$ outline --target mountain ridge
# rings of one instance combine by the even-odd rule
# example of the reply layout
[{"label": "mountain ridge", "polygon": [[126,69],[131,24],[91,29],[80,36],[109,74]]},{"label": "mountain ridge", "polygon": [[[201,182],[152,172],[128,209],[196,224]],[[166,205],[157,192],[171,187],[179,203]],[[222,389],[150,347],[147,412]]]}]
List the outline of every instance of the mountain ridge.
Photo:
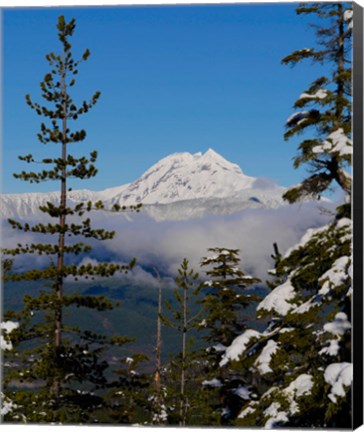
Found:
[{"label": "mountain ridge", "polygon": [[[193,216],[190,210],[185,218],[182,203],[199,209],[198,215],[208,213],[208,208],[214,207],[216,212],[217,202],[223,205],[220,212],[224,213],[224,203],[228,203],[228,214],[240,207],[233,204],[234,200],[244,202],[241,208],[262,206],[267,207],[277,207],[283,203],[281,197],[285,189],[269,182],[263,186],[260,177],[246,176],[238,165],[228,161],[222,156],[210,148],[204,153],[199,152],[194,154],[187,152],[174,153],[163,158],[148,169],[137,179],[130,183],[105,189],[100,191],[94,191],[86,189],[72,190],[68,192],[67,197],[70,204],[82,202],[102,200],[106,207],[118,204],[127,206],[143,203],[150,216],[161,213],[150,210],[154,206],[165,209],[169,206],[174,207],[173,214],[176,219],[176,208],[180,208],[182,220]],[[16,215],[22,217],[37,213],[40,205],[44,205],[47,201],[56,202],[59,198],[59,192],[39,193],[35,192],[19,194],[4,194],[0,196],[1,203],[0,216],[4,218]]]}]

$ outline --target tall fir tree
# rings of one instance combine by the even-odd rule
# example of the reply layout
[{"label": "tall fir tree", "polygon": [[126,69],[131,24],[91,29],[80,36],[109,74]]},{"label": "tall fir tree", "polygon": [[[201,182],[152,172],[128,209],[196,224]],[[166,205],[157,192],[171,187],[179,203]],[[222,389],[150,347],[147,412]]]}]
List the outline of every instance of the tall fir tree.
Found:
[{"label": "tall fir tree", "polygon": [[243,330],[246,326],[245,319],[245,309],[257,299],[255,295],[245,291],[248,287],[259,282],[257,278],[247,275],[239,268],[240,259],[238,249],[218,248],[209,248],[210,255],[201,260],[201,268],[208,267],[206,274],[210,280],[205,282],[206,295],[202,301],[205,312],[203,324],[207,332],[206,338],[210,346],[207,351],[205,372],[207,379],[205,385],[218,392],[218,401],[214,408],[220,412],[220,420],[222,424],[229,424],[234,416],[236,409],[236,404],[242,396],[245,390],[245,379],[239,370],[235,370],[225,363],[224,357],[226,349]]},{"label": "tall fir tree", "polygon": [[172,311],[171,306],[167,300],[166,305],[167,310],[171,311],[171,317],[167,316],[167,314],[161,315],[162,322],[167,326],[176,329],[181,336],[181,350],[177,357],[170,362],[170,374],[173,374],[173,381],[175,381],[175,388],[171,386],[166,389],[166,400],[168,403],[170,415],[182,428],[191,423],[193,417],[194,401],[198,387],[190,375],[191,366],[197,354],[193,351],[193,339],[191,335],[191,331],[199,326],[200,313],[193,315],[191,313],[191,302],[192,298],[198,296],[204,284],[199,281],[199,274],[189,267],[189,262],[185,257],[178,271],[178,275],[176,278],[176,287],[174,292],[177,303],[177,307]]},{"label": "tall fir tree", "polygon": [[[89,101],[83,101],[78,107],[70,92],[75,84],[79,65],[88,59],[90,52],[87,48],[79,60],[73,58],[70,40],[76,28],[75,18],[67,22],[61,15],[57,23],[58,37],[61,47],[60,54],[50,53],[45,56],[51,68],[40,84],[44,105],[33,101],[30,96],[26,94],[26,102],[37,114],[48,120],[48,124],[42,121],[38,138],[42,144],[57,144],[60,148],[60,156],[37,160],[30,154],[18,158],[24,162],[41,164],[47,168],[36,172],[23,172],[13,175],[19,179],[37,184],[44,181],[56,181],[60,183],[59,203],[48,202],[39,208],[48,221],[34,224],[8,220],[14,229],[40,237],[54,238],[53,242],[36,242],[29,244],[17,244],[14,248],[5,250],[5,254],[15,257],[19,255],[36,255],[48,257],[49,266],[17,272],[15,259],[13,269],[8,268],[4,278],[24,285],[25,290],[31,280],[37,283],[37,295],[25,294],[24,307],[20,313],[9,312],[6,316],[19,322],[19,326],[13,333],[14,350],[9,351],[10,357],[6,363],[4,384],[7,393],[29,421],[44,422],[90,422],[94,420],[92,410],[103,403],[99,391],[107,383],[104,375],[107,365],[102,353],[111,341],[91,331],[68,325],[65,321],[65,311],[69,309],[74,315],[80,306],[102,312],[112,308],[113,304],[104,296],[85,296],[78,293],[67,292],[67,281],[82,278],[106,277],[129,270],[134,264],[135,259],[126,265],[105,262],[97,264],[77,264],[78,258],[86,255],[92,248],[78,238],[82,237],[87,239],[106,240],[114,238],[115,232],[92,228],[90,217],[82,219],[86,212],[103,209],[103,202],[87,202],[71,206],[67,205],[68,180],[74,178],[83,180],[95,177],[97,170],[94,164],[97,158],[97,151],[92,151],[89,157],[74,157],[68,151],[68,146],[80,144],[86,137],[85,129],[71,130],[74,121],[92,109],[99,99],[100,91],[95,92]],[[112,210],[119,211],[121,207],[115,206]],[[139,206],[129,208],[139,211]],[[29,392],[26,386],[31,386],[33,390]]]},{"label": "tall fir tree", "polygon": [[297,244],[291,248],[282,256],[276,247],[273,257],[275,264],[275,279],[270,285],[271,291],[257,307],[257,318],[269,323],[264,331],[247,330],[240,336],[239,363],[257,376],[254,383],[254,396],[243,404],[235,422],[237,426],[294,427],[351,428],[351,388],[352,376],[351,347],[351,280],[352,268],[351,245],[352,233],[351,212],[351,178],[349,173],[352,153],[351,126],[350,42],[352,23],[352,11],[350,3],[305,3],[297,8],[297,14],[315,14],[328,25],[316,27],[319,48],[299,50],[282,60],[286,64],[294,64],[306,58],[331,66],[331,77],[319,77],[312,85],[295,103],[296,107],[317,106],[321,108],[296,113],[287,121],[288,131],[284,137],[288,138],[314,127],[318,135],[311,139],[306,139],[299,146],[299,153],[294,162],[295,167],[307,162],[311,168],[310,175],[298,186],[292,188],[283,196],[291,203],[305,197],[320,197],[335,181],[346,195],[345,203],[338,207],[332,221],[322,227],[309,229]]},{"label": "tall fir tree", "polygon": [[260,281],[246,274],[238,267],[240,261],[238,249],[214,248],[209,248],[210,255],[201,259],[201,267],[211,267],[205,272],[209,280],[204,283],[208,291],[202,302],[206,315],[205,319],[208,330],[207,341],[228,346],[244,327],[244,321],[242,317],[243,311],[251,302],[252,294],[245,294],[245,288]]},{"label": "tall fir tree", "polygon": [[155,266],[154,270],[158,283],[158,299],[157,314],[156,318],[157,322],[157,326],[155,348],[155,368],[153,378],[153,393],[150,397],[152,404],[152,424],[161,426],[167,422],[167,414],[164,401],[165,397],[165,387],[162,381],[162,363],[161,359],[162,353],[162,321],[163,301],[162,284],[159,271]]},{"label": "tall fir tree", "polygon": [[327,75],[317,77],[295,102],[294,108],[303,109],[290,116],[286,123],[287,128],[285,139],[303,134],[305,138],[298,147],[298,154],[293,161],[295,169],[304,164],[308,164],[310,169],[310,175],[301,182],[298,186],[294,186],[285,193],[284,198],[291,203],[306,197],[319,197],[334,183],[344,190],[346,194],[350,197],[352,180],[347,168],[350,164],[352,153],[351,127],[351,54],[352,18],[352,7],[350,3],[336,2],[338,3],[302,3],[296,10],[297,14],[302,15],[314,14],[323,24],[315,24],[317,45],[315,48],[306,48],[297,50],[283,59],[282,64],[294,66],[302,61],[307,60],[327,66],[329,71]]}]

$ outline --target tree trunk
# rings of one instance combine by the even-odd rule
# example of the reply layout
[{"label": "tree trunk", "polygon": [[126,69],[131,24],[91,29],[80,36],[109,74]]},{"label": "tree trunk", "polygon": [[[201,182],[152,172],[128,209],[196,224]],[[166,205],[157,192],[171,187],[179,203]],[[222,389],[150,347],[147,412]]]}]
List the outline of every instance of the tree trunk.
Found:
[{"label": "tree trunk", "polygon": [[179,426],[184,427],[186,422],[186,412],[185,389],[185,372],[186,350],[187,323],[187,287],[184,288],[183,309],[183,323],[182,346],[182,359],[181,370],[180,393],[180,417]]},{"label": "tree trunk", "polygon": [[344,191],[350,196],[351,196],[352,181],[352,177],[342,169],[338,169],[335,178],[336,180]]},{"label": "tree trunk", "polygon": [[[65,53],[63,52],[62,62],[61,83],[63,102],[62,135],[62,143],[61,158],[64,163],[62,167],[61,176],[60,214],[59,223],[61,231],[59,235],[58,245],[57,268],[57,273],[55,285],[55,292],[58,303],[55,310],[55,335],[54,344],[56,356],[57,355],[62,343],[62,307],[63,285],[63,279],[62,270],[64,263],[64,256],[65,234],[63,231],[66,223],[66,214],[65,214],[67,194],[66,189],[66,170],[67,148],[67,103],[66,99],[67,95],[65,59]],[[56,373],[51,390],[51,396],[57,400],[59,396],[60,384],[60,378]]]},{"label": "tree trunk", "polygon": [[159,289],[158,296],[158,306],[157,329],[156,352],[156,359],[154,379],[155,391],[159,394],[161,387],[160,377],[161,361],[161,346],[162,342],[161,337],[161,324],[162,302],[162,287],[159,272],[155,267],[155,271],[157,275]]},{"label": "tree trunk", "polygon": [[336,109],[336,117],[339,121],[342,114],[343,108],[343,104],[342,100],[344,96],[344,81],[342,75],[344,71],[344,58],[345,54],[344,47],[344,24],[343,7],[341,3],[337,3],[338,11],[338,41],[337,64],[337,87],[336,92],[337,96]]},{"label": "tree trunk", "polygon": [[[345,69],[345,53],[344,44],[345,38],[343,5],[339,3],[337,4],[338,18],[338,26],[337,57],[337,77],[336,81],[337,85],[336,92],[337,97],[336,100],[336,110],[335,114],[337,119],[337,127],[340,127],[342,122],[343,107],[344,89],[344,80],[342,75]],[[336,181],[345,192],[351,197],[352,178],[343,169],[339,168],[339,164],[335,160],[336,169],[332,173]]]}]

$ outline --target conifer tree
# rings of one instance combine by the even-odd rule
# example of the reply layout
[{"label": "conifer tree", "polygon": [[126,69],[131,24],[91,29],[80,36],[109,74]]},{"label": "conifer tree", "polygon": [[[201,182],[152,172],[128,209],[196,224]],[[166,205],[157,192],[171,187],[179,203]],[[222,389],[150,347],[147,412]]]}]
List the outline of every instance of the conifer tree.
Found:
[{"label": "conifer tree", "polygon": [[[149,358],[143,354],[134,354],[130,356],[119,358],[119,368],[113,371],[114,379],[109,382],[106,387],[109,389],[105,397],[107,403],[98,410],[97,417],[100,423],[125,424],[123,425],[138,424],[142,425],[149,424],[151,414],[153,407],[152,400],[150,396],[153,390],[152,381],[147,373],[140,370],[140,364]],[[125,338],[118,338],[121,345],[132,340],[124,337]]]},{"label": "conifer tree", "polygon": [[244,326],[242,314],[244,310],[252,301],[252,297],[244,292],[246,287],[258,282],[258,279],[252,277],[247,275],[241,270],[238,267],[240,260],[238,256],[239,250],[235,249],[217,248],[209,248],[211,255],[201,260],[201,267],[210,267],[205,274],[211,279],[205,282],[208,291],[202,302],[206,313],[205,324],[208,329],[207,341],[214,343],[218,343],[225,346],[229,345],[234,338],[239,334]]},{"label": "conifer tree", "polygon": [[[189,268],[189,262],[185,257],[178,271],[178,275],[176,278],[176,287],[174,292],[177,302],[177,309],[172,311],[172,317],[170,318],[165,315],[161,316],[162,320],[164,324],[177,330],[181,335],[181,351],[177,358],[171,362],[171,366],[172,370],[176,368],[178,370],[176,379],[178,389],[176,391],[178,403],[173,409],[178,412],[177,418],[179,426],[185,427],[191,416],[190,410],[193,403],[190,399],[192,393],[196,391],[196,387],[191,388],[191,383],[189,382],[189,369],[194,354],[192,350],[193,340],[190,334],[192,329],[197,328],[198,324],[199,314],[191,316],[191,296],[197,296],[203,287],[203,283],[198,281],[199,275],[194,270]],[[167,310],[171,310],[171,306],[167,300],[166,304]],[[167,390],[167,398],[168,396],[168,388]]]},{"label": "conifer tree", "polygon": [[[18,406],[14,402],[14,401],[1,391],[0,394],[0,415],[2,423],[5,416],[15,422],[21,423],[25,420],[24,415],[20,412],[18,412]],[[19,327],[19,323],[14,321],[2,321],[0,325],[0,350],[1,358],[3,358],[3,352],[9,351],[13,349],[12,339],[11,334]],[[8,262],[3,262],[3,268],[7,268],[9,264],[9,260],[5,260]]]},{"label": "conifer tree", "polygon": [[201,262],[201,267],[210,267],[205,274],[211,279],[205,282],[206,294],[202,302],[205,312],[203,324],[207,331],[206,338],[209,344],[205,374],[207,378],[205,386],[219,392],[219,402],[213,408],[220,411],[222,424],[228,424],[236,411],[236,401],[240,399],[244,386],[244,379],[239,370],[234,370],[230,367],[226,366],[223,358],[225,350],[242,331],[246,327],[244,311],[257,297],[246,292],[246,288],[260,281],[256,278],[246,275],[239,267],[240,260],[237,249],[215,248],[209,248],[210,256],[203,258]]},{"label": "conifer tree", "polygon": [[[238,346],[240,364],[258,377],[252,384],[252,396],[242,405],[235,422],[236,426],[292,427],[351,428],[351,388],[352,376],[351,347],[351,283],[352,265],[351,250],[352,228],[350,207],[351,179],[345,168],[350,168],[352,148],[350,137],[351,100],[350,71],[350,45],[352,10],[350,4],[338,3],[301,4],[297,9],[298,14],[313,14],[330,23],[325,27],[317,27],[318,49],[307,49],[296,51],[282,62],[294,64],[306,57],[332,68],[331,76],[318,79],[296,102],[295,107],[306,107],[311,104],[321,105],[321,110],[310,110],[295,114],[288,120],[286,138],[305,131],[309,126],[315,127],[318,134],[314,139],[304,140],[299,146],[299,154],[294,161],[295,167],[307,162],[311,167],[311,175],[298,186],[288,191],[284,196],[290,203],[307,196],[319,197],[335,181],[346,195],[346,203],[338,207],[332,221],[322,227],[309,229],[297,244],[291,248],[282,256],[276,247],[273,257],[275,264],[275,280],[269,284],[272,290],[257,307],[257,318],[269,323],[264,331],[249,329],[237,338],[229,348]],[[234,359],[231,354],[225,359],[229,362]]]},{"label": "conifer tree", "polygon": [[[20,255],[36,255],[48,257],[49,266],[18,272],[16,265],[5,274],[5,281],[23,282],[25,290],[31,280],[38,282],[37,295],[25,294],[22,313],[8,312],[8,319],[17,319],[20,328],[14,333],[14,349],[8,363],[13,366],[5,370],[5,384],[15,402],[24,412],[28,421],[45,422],[93,422],[92,410],[103,402],[99,392],[106,382],[104,374],[107,365],[102,353],[110,341],[94,332],[69,325],[65,321],[65,310],[75,315],[77,308],[83,307],[102,312],[113,308],[112,302],[102,296],[84,296],[76,292],[67,292],[66,281],[111,276],[120,271],[128,271],[133,265],[135,260],[125,265],[106,262],[98,264],[77,264],[77,260],[89,252],[91,247],[78,239],[82,237],[87,239],[106,240],[114,237],[115,232],[92,227],[90,217],[81,219],[88,211],[104,209],[103,202],[88,202],[70,206],[67,202],[67,193],[69,189],[69,179],[90,179],[98,173],[94,164],[97,158],[97,151],[92,151],[89,157],[73,157],[68,150],[70,145],[79,145],[86,137],[86,130],[72,128],[77,118],[91,110],[100,98],[100,91],[95,92],[89,100],[78,105],[73,99],[71,92],[75,84],[79,65],[88,59],[90,52],[87,48],[78,61],[73,57],[70,40],[76,28],[75,18],[66,23],[65,17],[59,16],[57,27],[61,50],[59,54],[51,53],[45,56],[51,68],[40,84],[44,105],[34,101],[26,94],[26,102],[38,115],[47,119],[41,123],[38,139],[42,144],[58,145],[60,151],[58,156],[38,160],[30,154],[18,158],[24,162],[42,164],[45,168],[37,172],[31,171],[13,175],[17,178],[35,184],[45,181],[55,181],[60,183],[59,203],[48,202],[39,209],[47,216],[47,221],[34,224],[8,220],[13,229],[34,235],[39,239],[43,236],[54,240],[46,243],[41,241],[28,244],[20,244],[3,252],[13,257]],[[14,383],[30,384],[35,391],[14,390]],[[119,211],[121,207],[117,206],[111,210]],[[138,205],[130,210],[140,210]]]},{"label": "conifer tree", "polygon": [[152,405],[152,423],[156,425],[162,425],[166,423],[167,419],[167,415],[164,402],[165,392],[165,388],[162,383],[162,376],[161,378],[162,366],[161,358],[162,352],[162,310],[163,306],[162,299],[162,286],[160,274],[157,268],[154,268],[158,283],[158,297],[157,320],[156,345],[155,348],[155,369],[153,377],[153,393],[151,397]]},{"label": "conifer tree", "polygon": [[161,282],[160,275],[157,269],[155,270],[157,276],[158,284],[158,301],[157,320],[157,324],[156,347],[156,359],[154,379],[156,393],[159,393],[161,386],[160,378],[161,372],[161,354],[162,340],[161,331],[162,321],[161,317],[162,311],[162,286]]},{"label": "conifer tree", "polygon": [[301,182],[298,186],[294,186],[285,193],[284,198],[291,203],[306,197],[320,197],[334,182],[350,196],[352,180],[347,168],[350,163],[352,152],[351,129],[351,47],[352,25],[352,7],[350,3],[336,3],[302,3],[296,10],[299,15],[314,15],[323,23],[316,26],[317,46],[313,48],[307,48],[296,50],[282,60],[283,64],[293,66],[305,60],[310,61],[314,64],[324,64],[329,70],[328,74],[316,78],[295,102],[294,107],[301,110],[294,113],[286,122],[287,130],[285,134],[285,139],[304,134],[304,139],[298,147],[298,154],[293,161],[295,169],[304,164],[308,164],[310,175]]},{"label": "conifer tree", "polygon": [[351,428],[351,402],[350,389],[352,378],[351,347],[351,274],[352,270],[351,249],[351,219],[341,218],[322,227],[308,230],[299,243],[286,252],[276,267],[276,285],[257,308],[257,318],[269,323],[264,331],[258,332],[251,329],[245,331],[239,338],[246,341],[241,345],[239,361],[244,369],[249,369],[256,378],[251,392],[256,395],[241,406],[236,422],[237,426],[294,427]]}]

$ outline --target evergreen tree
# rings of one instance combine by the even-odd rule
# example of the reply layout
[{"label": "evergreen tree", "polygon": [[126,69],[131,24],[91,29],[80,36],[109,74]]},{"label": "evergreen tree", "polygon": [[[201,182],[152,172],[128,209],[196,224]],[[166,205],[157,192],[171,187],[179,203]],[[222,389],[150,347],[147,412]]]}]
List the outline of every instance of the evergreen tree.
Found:
[{"label": "evergreen tree", "polygon": [[207,341],[214,343],[218,343],[225,346],[229,345],[232,341],[241,331],[244,327],[243,311],[252,302],[252,296],[245,293],[245,288],[259,281],[258,279],[245,275],[243,271],[238,268],[240,260],[238,256],[239,250],[235,249],[215,248],[210,248],[211,255],[202,259],[201,263],[201,267],[212,267],[205,273],[211,280],[205,281],[205,286],[208,290],[202,302],[206,313],[205,325],[208,329]]},{"label": "evergreen tree", "polygon": [[166,411],[164,403],[164,397],[165,389],[162,385],[161,378],[161,359],[162,337],[162,286],[160,275],[158,269],[154,268],[158,282],[158,298],[157,321],[156,348],[155,346],[155,369],[153,379],[154,393],[151,397],[152,402],[153,406],[152,411],[152,423],[158,425],[166,424],[167,416]]},{"label": "evergreen tree", "polygon": [[[282,62],[294,64],[306,57],[332,67],[331,77],[318,78],[296,103],[295,107],[306,107],[311,104],[321,106],[321,111],[313,109],[295,114],[288,120],[286,138],[305,131],[309,127],[315,127],[318,134],[314,139],[303,141],[299,146],[299,153],[294,162],[296,167],[306,162],[311,166],[311,175],[298,186],[288,191],[284,196],[290,203],[307,196],[319,197],[335,181],[347,195],[345,204],[338,207],[332,221],[323,227],[308,230],[298,244],[289,249],[283,256],[275,248],[275,281],[269,284],[272,290],[257,307],[257,316],[264,323],[268,318],[268,325],[264,331],[249,329],[240,335],[239,360],[242,366],[256,375],[253,388],[255,396],[242,405],[235,424],[239,426],[292,427],[316,427],[351,428],[351,401],[350,388],[352,380],[351,345],[351,275],[352,269],[351,246],[352,232],[350,195],[351,179],[345,168],[350,167],[352,148],[350,137],[350,43],[352,10],[350,4],[336,3],[301,4],[297,9],[298,14],[314,14],[330,23],[325,27],[317,27],[318,45],[321,49],[307,49],[296,51]],[[238,337],[226,351],[235,345],[236,354]],[[225,359],[230,362],[234,359],[231,354]]]},{"label": "evergreen tree", "polygon": [[[290,189],[285,193],[284,198],[292,203],[305,197],[320,197],[325,190],[334,182],[350,196],[352,180],[347,168],[350,163],[352,152],[351,128],[351,55],[352,17],[352,7],[350,3],[302,3],[296,10],[298,14],[314,14],[322,21],[323,25],[316,25],[317,47],[300,49],[295,51],[282,60],[283,64],[294,66],[304,60],[309,60],[313,63],[325,64],[331,72],[324,76],[319,76],[295,102],[294,108],[303,109],[294,113],[286,122],[287,130],[285,137],[286,141],[292,137],[303,134],[305,138],[298,147],[299,152],[294,161],[295,168],[307,163],[310,169],[310,175],[303,180],[301,184]],[[312,130],[313,136],[309,135]]]},{"label": "evergreen tree", "polygon": [[[100,423],[106,423],[130,425],[134,424],[144,425],[149,423],[153,406],[151,397],[150,396],[153,390],[151,377],[146,373],[140,371],[140,364],[148,358],[143,354],[134,354],[131,356],[119,358],[120,367],[112,372],[117,377],[107,384],[108,391],[105,397],[106,401],[106,406],[101,406],[97,413],[97,417]],[[132,340],[126,338],[118,338],[120,346]]]},{"label": "evergreen tree", "polygon": [[200,267],[210,267],[205,274],[211,279],[205,282],[207,292],[202,302],[205,312],[203,324],[207,331],[206,338],[210,345],[207,352],[205,373],[207,378],[205,385],[219,392],[219,401],[213,408],[220,411],[222,424],[228,424],[235,415],[236,405],[240,400],[245,390],[245,379],[241,372],[225,365],[224,354],[226,349],[243,330],[246,326],[244,312],[247,306],[257,299],[255,295],[246,292],[247,287],[259,282],[259,280],[247,275],[238,267],[240,260],[238,256],[239,250],[222,248],[209,248],[211,255],[202,259]]},{"label": "evergreen tree", "polygon": [[[12,399],[11,399],[1,391],[0,394],[0,411],[1,421],[6,416],[14,421],[18,422],[23,422],[25,419],[24,415],[18,411],[18,407]],[[3,352],[12,350],[13,348],[11,333],[19,327],[19,323],[14,321],[1,321],[0,328],[1,332],[0,337],[0,350],[1,358],[3,358]],[[5,266],[3,262],[4,268]]]},{"label": "evergreen tree", "polygon": [[[48,222],[33,224],[9,220],[12,228],[41,237],[54,238],[53,242],[36,242],[29,244],[19,244],[3,253],[13,257],[20,255],[36,255],[48,257],[49,266],[17,272],[15,259],[13,269],[7,268],[4,281],[23,282],[25,290],[29,281],[36,281],[38,285],[37,295],[25,295],[22,313],[9,312],[6,316],[19,322],[19,327],[14,333],[14,347],[6,364],[4,384],[7,394],[25,414],[27,421],[46,422],[93,422],[92,410],[102,404],[100,393],[106,382],[104,372],[108,366],[102,353],[111,341],[91,331],[68,325],[65,321],[65,311],[69,309],[71,314],[76,314],[77,308],[83,307],[102,312],[113,308],[112,302],[102,296],[84,296],[76,292],[66,292],[66,282],[70,279],[102,277],[111,276],[120,271],[127,271],[134,265],[134,260],[127,265],[108,263],[77,265],[77,258],[88,253],[92,247],[77,238],[104,240],[114,238],[115,232],[92,228],[90,217],[81,219],[87,211],[104,209],[102,202],[80,203],[72,207],[67,204],[68,179],[88,179],[95,176],[97,171],[94,165],[98,152],[92,151],[89,157],[75,157],[68,153],[69,144],[80,144],[86,137],[86,130],[71,130],[71,126],[77,118],[86,113],[96,104],[101,92],[94,93],[89,101],[83,101],[78,107],[70,92],[75,84],[79,65],[88,59],[90,52],[87,48],[79,60],[75,60],[72,53],[70,40],[74,33],[76,24],[74,18],[68,22],[60,15],[57,26],[61,50],[60,54],[51,53],[45,56],[51,68],[40,84],[44,105],[34,102],[28,94],[25,101],[38,115],[46,118],[48,123],[41,123],[38,139],[42,144],[59,144],[61,154],[57,157],[37,160],[30,154],[18,158],[24,162],[41,164],[47,168],[36,172],[22,172],[14,177],[33,183],[38,183],[49,180],[60,182],[60,198],[58,204],[48,202],[39,209],[48,217]],[[25,390],[25,385],[32,386],[32,391]],[[130,210],[140,210],[138,205]],[[113,210],[117,211],[121,208],[116,206]]]},{"label": "evergreen tree", "polygon": [[[258,395],[242,406],[236,424],[240,426],[265,426],[270,428],[279,426],[351,428],[351,407],[350,388],[352,377],[351,348],[351,232],[351,219],[341,218],[319,228],[308,230],[299,243],[288,251],[276,267],[278,284],[257,307],[258,318],[270,321],[265,331],[255,333],[253,338],[246,337],[246,344],[241,347],[240,363],[258,377],[255,382],[254,392]],[[247,336],[253,330],[247,330],[241,337]]]},{"label": "evergreen tree", "polygon": [[[193,359],[194,355],[192,348],[193,344],[193,340],[190,334],[192,329],[197,328],[198,324],[199,314],[191,317],[191,294],[197,297],[204,284],[198,281],[199,274],[189,267],[188,259],[184,259],[178,271],[179,275],[176,278],[176,288],[174,292],[178,304],[177,309],[172,311],[172,317],[170,318],[165,315],[161,317],[164,324],[177,330],[181,335],[181,351],[177,358],[172,361],[170,366],[172,374],[177,370],[176,382],[177,386],[176,390],[167,389],[167,393],[166,397],[172,402],[174,413],[173,417],[178,419],[178,425],[184,427],[192,417],[190,411],[194,405],[190,398],[196,390],[196,385],[191,386],[189,372],[189,368]],[[171,311],[171,305],[166,300],[166,308]],[[178,404],[173,403],[174,395],[178,401]]]}]

